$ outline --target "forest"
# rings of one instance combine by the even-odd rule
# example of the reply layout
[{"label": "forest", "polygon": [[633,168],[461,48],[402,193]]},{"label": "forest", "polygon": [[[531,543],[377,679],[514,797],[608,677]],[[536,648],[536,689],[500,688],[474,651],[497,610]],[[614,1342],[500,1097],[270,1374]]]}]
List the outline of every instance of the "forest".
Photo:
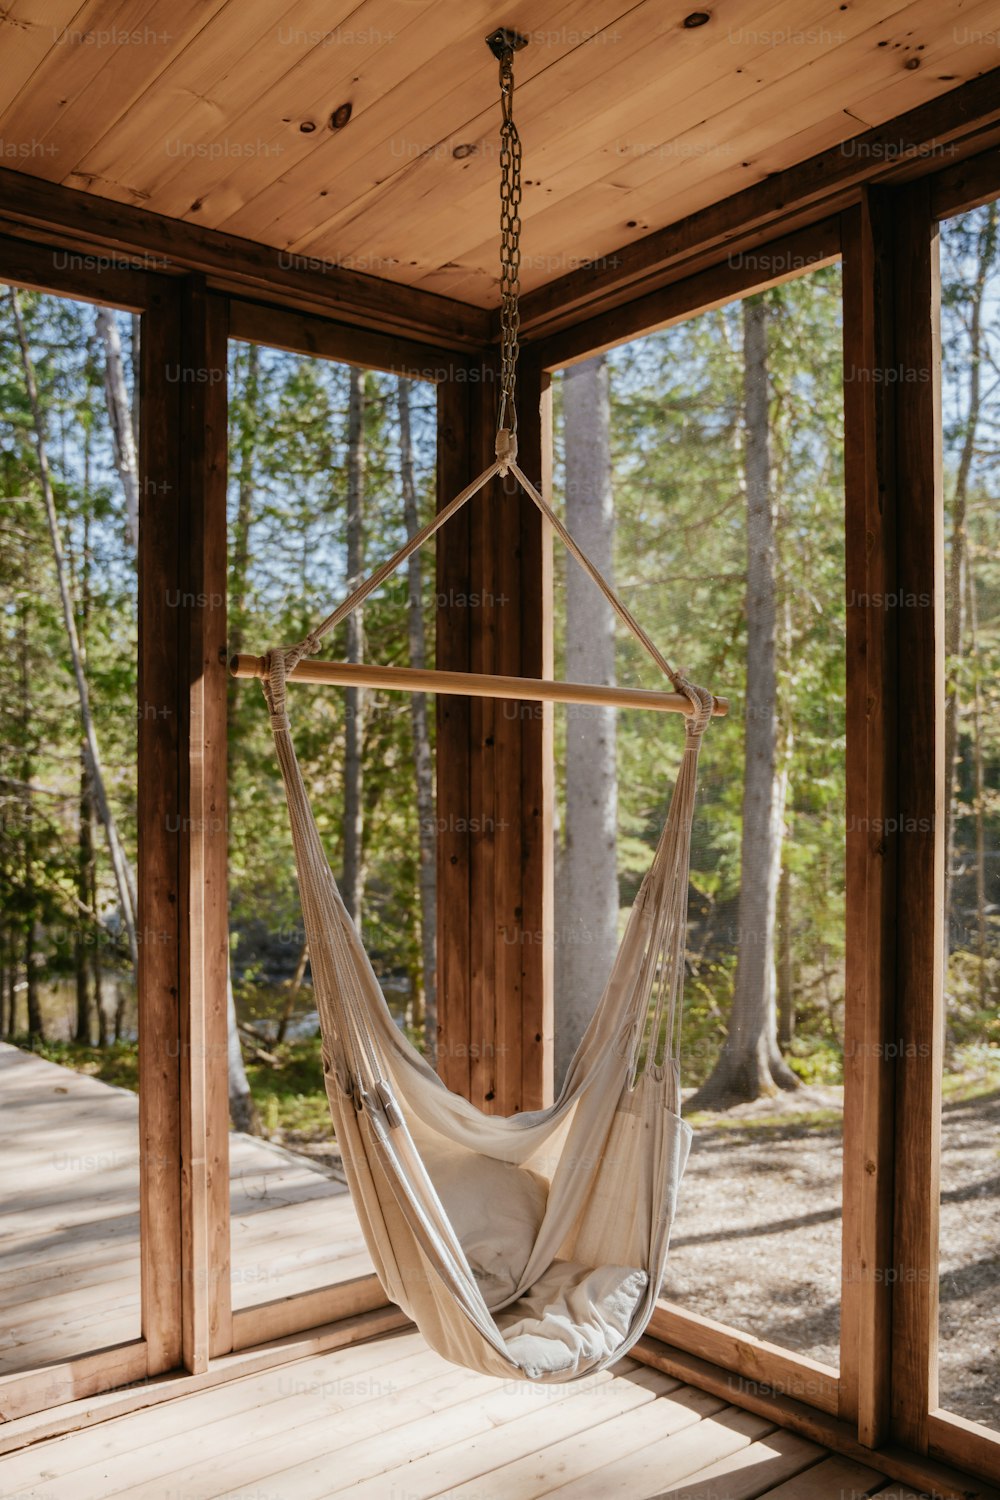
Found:
[{"label": "forest", "polygon": [[[653,637],[697,680],[730,697],[734,711],[707,736],[694,834],[682,1068],[696,1110],[843,1080],[845,653],[842,389],[858,373],[843,367],[839,267],[831,266],[641,339],[557,378],[556,502]],[[158,935],[136,929],[136,538],[139,495],[135,387],[139,321],[110,310],[8,288],[0,298],[0,743],[0,1016],[3,1038],[128,1087],[136,1082],[135,956]],[[292,642],[429,516],[434,502],[434,386],[236,342],[230,357],[230,650]],[[942,321],[947,572],[947,1070],[956,1087],[995,1087],[1000,1074],[1000,731],[997,711],[1000,628],[996,454],[1000,432],[997,207],[990,204],[942,227]],[[434,1055],[434,703],[391,694],[299,688],[294,698],[295,736],[334,869],[400,1024]],[[327,1130],[316,1028],[286,815],[259,689],[235,681],[230,687],[229,774],[232,1030],[230,1092],[236,1125],[305,1143]],[[681,739],[658,716],[572,709],[557,715],[557,1065],[562,1067],[601,986],[664,815]],[[470,603],[435,598],[433,557],[418,555],[333,641],[335,655],[393,663],[432,661],[436,615]],[[557,666],[569,675],[656,686],[630,642],[614,631],[597,595],[556,550]]]}]

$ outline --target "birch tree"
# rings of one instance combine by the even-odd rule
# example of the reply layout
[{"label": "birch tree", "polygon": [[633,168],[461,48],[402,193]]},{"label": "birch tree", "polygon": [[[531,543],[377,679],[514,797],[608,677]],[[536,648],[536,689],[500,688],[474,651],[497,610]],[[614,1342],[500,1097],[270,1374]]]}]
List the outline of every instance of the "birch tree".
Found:
[{"label": "birch tree", "polygon": [[962,434],[951,501],[951,529],[945,639],[948,674],[945,717],[945,848],[945,959],[951,946],[952,892],[955,861],[955,832],[960,726],[962,712],[960,672],[962,654],[968,628],[969,553],[968,520],[970,482],[984,406],[983,374],[988,355],[984,325],[984,309],[987,285],[994,270],[998,235],[998,203],[990,203],[978,228],[973,249],[971,282],[955,288],[965,303],[967,390]]},{"label": "birch tree", "polygon": [[[574,705],[566,708],[565,827],[556,883],[556,1077],[561,1079],[601,995],[616,952],[618,919],[616,726],[613,708]],[[608,370],[600,356],[568,368],[563,383],[566,519],[569,530],[609,582],[613,582],[614,514],[610,450]],[[613,685],[615,679],[614,614],[609,604],[573,562],[568,563],[566,585],[566,678]]]},{"label": "birch tree", "polygon": [[[436,1062],[437,1038],[436,974],[437,937],[435,795],[427,695],[416,692],[409,697],[418,822],[421,965],[425,1054],[432,1065]],[[413,459],[410,382],[402,376],[397,379],[401,485],[406,536],[414,536],[420,525]],[[409,558],[407,579],[408,589],[407,618],[409,665],[421,671],[428,664],[423,609],[423,556],[419,549]]]},{"label": "birch tree", "polygon": [[733,1103],[797,1087],[799,1081],[781,1057],[776,1037],[775,917],[780,873],[787,767],[780,745],[776,666],[776,552],[774,507],[771,478],[767,302],[759,295],[744,300],[744,462],[747,515],[746,625],[747,652],[743,811],[738,916],[738,954],[733,1004],[726,1039],[713,1072],[689,1103],[691,1108],[724,1109]]},{"label": "birch tree", "polygon": [[97,311],[96,327],[105,351],[105,398],[112,433],[115,467],[121,481],[126,505],[126,538],[133,551],[137,549],[139,517],[139,475],[133,416],[125,376],[121,342],[115,315],[111,309],[102,306]]},{"label": "birch tree", "polygon": [[76,622],[75,604],[72,598],[51,477],[42,411],[18,293],[12,287],[10,297],[34,428],[38,472],[56,575],[66,636],[71,658],[79,703],[88,769],[97,814],[104,829],[124,926],[126,930],[133,967],[138,968],[138,949],[136,931],[136,898],[133,874],[124,851],[107,794],[100,753]]},{"label": "birch tree", "polygon": [[[359,687],[345,689],[345,730],[343,864],[342,893],[347,911],[360,930],[361,925],[364,881],[363,857],[364,693]],[[365,371],[351,365],[349,373],[349,396],[347,450],[347,493],[346,516],[347,593],[361,582],[364,562],[363,517],[366,453],[365,442]],[[359,607],[346,620],[346,661],[357,663],[363,660],[363,611]]]}]

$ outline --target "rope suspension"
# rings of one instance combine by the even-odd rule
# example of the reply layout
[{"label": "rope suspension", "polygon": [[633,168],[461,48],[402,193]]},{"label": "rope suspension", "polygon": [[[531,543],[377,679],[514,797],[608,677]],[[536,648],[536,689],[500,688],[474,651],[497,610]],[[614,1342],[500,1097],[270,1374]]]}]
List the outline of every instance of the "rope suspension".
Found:
[{"label": "rope suspension", "polygon": [[[324,638],[492,479],[511,474],[525,496],[530,499],[627,628],[688,704],[689,730],[709,713],[726,711],[721,701],[691,686],[681,669],[674,668],[568,531],[560,517],[518,466],[516,392],[520,318],[519,311],[521,255],[522,144],[514,117],[514,54],[527,45],[527,38],[508,28],[500,28],[485,39],[499,65],[500,132],[499,137],[500,185],[500,380],[494,462],[447,504],[295,646],[283,649],[280,667],[271,652],[268,674],[279,687],[278,696],[283,699],[284,680],[293,674],[301,661],[317,652]],[[257,658],[233,659],[235,675],[259,675]],[[276,701],[267,678],[262,684],[272,712]]]}]

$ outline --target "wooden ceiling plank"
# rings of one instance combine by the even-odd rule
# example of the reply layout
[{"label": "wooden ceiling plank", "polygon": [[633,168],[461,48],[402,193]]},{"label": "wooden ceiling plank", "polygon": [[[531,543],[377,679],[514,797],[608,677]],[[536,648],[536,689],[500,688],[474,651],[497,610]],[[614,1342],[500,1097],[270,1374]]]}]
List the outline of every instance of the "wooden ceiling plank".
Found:
[{"label": "wooden ceiling plank", "polygon": [[[542,216],[537,229],[543,243],[564,243],[570,233],[583,254],[599,259],[609,254],[615,242],[614,207],[618,201],[618,241],[624,240],[628,221],[636,221],[638,233],[733,195],[752,181],[763,182],[785,164],[843,144],[837,137],[838,101],[849,78],[860,78],[859,87],[867,87],[868,74],[852,59],[843,60],[838,78],[813,91],[813,102],[825,114],[816,125],[773,145],[772,110],[782,110],[781,99],[768,106],[766,94],[755,103],[751,118],[731,122],[732,135],[738,135],[750,165],[745,171],[738,165],[700,179],[692,165],[673,181],[652,179],[648,187],[615,197],[615,187],[606,180]],[[927,87],[927,72],[922,81],[916,72],[904,72],[894,84],[866,95],[870,109],[890,97],[898,100],[900,110],[884,105],[886,120],[921,102]],[[949,63],[949,68],[968,70],[969,79],[979,77],[996,58],[996,45],[984,42],[964,47],[959,61]],[[939,57],[952,58],[954,46],[950,24],[945,35],[927,44],[928,73]],[[980,18],[997,8],[990,0],[976,9]],[[650,191],[658,191],[651,202]]]},{"label": "wooden ceiling plank", "polygon": [[[445,121],[485,117],[483,101],[495,87],[495,67],[483,42],[495,13],[495,4],[477,4],[478,15],[438,53],[433,71],[434,87],[431,96],[422,80],[405,80],[380,98],[377,110],[365,112],[337,144],[336,162],[324,168],[335,188],[324,219],[334,224],[353,211],[352,203],[376,196],[424,156],[440,157],[450,134]],[[250,202],[240,219],[223,221],[226,228],[252,220],[258,232],[295,251],[301,238],[316,234],[317,220],[319,151],[315,153]],[[523,21],[517,11],[528,10],[523,0],[517,0],[507,21],[526,30],[543,26],[545,36],[561,27],[569,36],[561,51],[547,43],[519,54],[518,89],[580,45],[578,38],[609,21],[606,2],[595,0],[566,4],[541,16],[536,8]],[[462,143],[474,143],[474,137],[461,135]]]},{"label": "wooden ceiling plank", "polygon": [[[76,29],[76,18],[87,10],[87,5],[75,0],[15,0],[0,11],[0,49],[3,53],[4,65],[0,81],[0,111],[4,111],[31,79],[54,45],[63,45],[61,39]],[[4,162],[11,166],[28,158],[24,155],[8,155],[5,149]]]},{"label": "wooden ceiling plank", "polygon": [[[160,76],[175,58],[192,46],[197,47],[204,27],[226,0],[156,0],[128,34],[133,39],[122,45],[121,56],[106,55],[102,66],[57,111],[50,108],[51,124],[40,127],[50,152],[51,170],[43,173],[51,180],[82,182],[77,166],[82,157],[135,102],[156,92]],[[79,55],[71,75],[76,88],[78,81]]]},{"label": "wooden ceiling plank", "polygon": [[201,31],[196,47],[188,47],[170,62],[157,81],[156,88],[143,93],[115,122],[104,122],[103,134],[85,153],[65,185],[98,192],[128,202],[142,200],[144,190],[132,186],[131,176],[137,184],[162,167],[167,132],[195,139],[202,120],[214,126],[220,117],[226,84],[245,67],[251,66],[248,60],[289,13],[299,10],[298,0],[288,0],[278,12],[268,0],[226,0]]},{"label": "wooden ceiling plank", "polygon": [[[358,7],[357,0],[303,0],[277,17],[267,0],[233,0],[198,46],[181,55],[177,70],[163,80],[164,98],[152,93],[153,114],[146,107],[146,130],[140,136],[128,114],[81,166],[100,194],[143,203],[155,212],[179,217],[236,158],[254,160],[258,171],[278,170],[281,145],[273,128],[283,111],[283,102],[274,102],[262,133],[254,117],[263,99],[274,100],[279,93],[290,108],[301,103],[301,92],[287,81],[311,56],[317,68],[330,51],[315,39],[349,20]],[[233,29],[239,39],[245,32],[257,38],[251,47],[232,46]],[[295,132],[301,117],[295,114]]]},{"label": "wooden ceiling plank", "polygon": [[[615,188],[630,186],[630,179],[670,176],[685,167],[697,175],[705,169],[698,148],[674,150],[686,129],[702,129],[719,111],[720,95],[731,110],[763,96],[768,84],[805,66],[812,49],[802,46],[774,46],[770,39],[798,24],[807,35],[844,35],[868,28],[863,14],[842,15],[837,0],[781,0],[752,14],[745,8],[739,27],[756,40],[738,51],[738,65],[734,60],[733,27],[710,34],[709,27],[685,34],[701,43],[702,51],[693,56],[682,46],[650,82],[648,51],[644,48],[594,81],[593,101],[576,89],[570,98],[564,129],[553,128],[548,119],[560,106],[550,107],[541,117],[548,127],[537,148],[532,145],[531,115],[522,97],[518,115],[525,144],[525,186],[523,218],[527,224],[571,193],[587,194],[595,182],[611,179]],[[495,162],[482,163],[472,190],[452,197],[428,223],[434,238],[417,223],[408,237],[409,257],[428,270],[439,266],[442,241],[449,259],[470,270],[481,267],[481,229],[496,217]],[[379,203],[380,220],[364,214],[352,223],[346,240],[338,236],[338,251],[351,254],[357,242],[367,240],[381,253],[378,234],[391,234],[394,217],[407,209],[392,189]],[[533,246],[524,241],[526,280],[537,284],[563,269],[549,244],[536,252],[540,265],[532,267]],[[739,161],[740,142],[731,138],[725,143],[729,159]],[[617,238],[625,237],[625,215],[618,215]],[[532,96],[536,116],[540,103],[537,87]],[[580,127],[579,114],[587,115],[586,128]],[[664,96],[669,97],[669,113],[664,109]],[[830,48],[819,55],[826,62]]]},{"label": "wooden ceiling plank", "polygon": [[[215,227],[228,222],[243,201],[241,193],[254,195],[315,147],[314,136],[324,132],[329,139],[335,139],[328,122],[334,107],[352,100],[357,108],[361,87],[366,104],[378,102],[382,84],[379,72],[365,74],[363,62],[367,47],[330,46],[313,39],[345,28],[374,30],[373,58],[380,58],[390,76],[411,74],[407,47],[384,40],[392,27],[422,29],[427,13],[408,0],[375,0],[359,5],[355,2],[338,6],[332,15],[328,4],[323,22],[302,31],[313,43],[276,77],[268,78],[231,108],[207,145],[223,149],[232,141],[255,143],[260,149],[244,159],[207,154],[184,161],[182,169],[163,174],[151,191],[150,205],[158,212],[179,216],[197,215],[198,221]],[[454,26],[463,14],[437,0],[439,30]],[[307,135],[298,128],[305,118],[315,121],[318,130]],[[422,44],[434,39],[430,27]]]},{"label": "wooden ceiling plank", "polygon": [[[45,141],[62,113],[72,105],[102,71],[112,67],[122,76],[131,71],[121,62],[128,44],[113,41],[142,31],[158,0],[118,0],[113,6],[98,0],[89,0],[61,41],[53,36],[47,52],[29,80],[0,115],[0,132]],[[37,174],[55,180],[63,165],[53,157],[38,159]]]},{"label": "wooden ceiling plank", "polygon": [[[840,111],[841,128],[820,143],[825,147],[861,130],[842,101],[855,97],[853,90],[904,67],[899,54],[915,55],[922,38],[927,37],[927,61],[956,50],[953,25],[936,0],[918,0],[898,16],[854,35],[838,46],[827,56],[796,58],[797,48],[775,48],[754,68],[749,95],[731,102],[728,88],[725,108],[710,115],[712,88],[694,96],[694,126],[656,138],[654,149],[623,163],[619,158],[605,174],[585,159],[557,178],[542,172],[546,207],[533,218],[531,196],[525,194],[524,222],[525,287],[550,279],[560,246],[572,245],[575,255],[595,259],[609,247],[678,216],[673,203],[693,183],[702,194],[699,207],[766,175],[767,170],[754,159],[757,151],[774,143],[774,119],[802,119],[804,107],[820,118]],[[494,212],[495,188],[435,214],[431,225],[456,260],[474,261],[483,249],[464,255],[470,243],[457,240],[464,225],[473,230]],[[407,234],[410,258],[426,263],[433,257],[433,244],[417,224]],[[974,69],[996,49],[986,44],[963,48],[962,66]],[[405,221],[408,210],[390,194],[384,205]],[[928,77],[916,84],[917,72],[904,72],[912,86],[926,94]],[[785,140],[776,144],[780,166],[795,157],[780,153]],[[368,239],[377,254],[383,247],[369,229]],[[338,240],[338,250],[351,252],[351,243]],[[707,170],[714,163],[725,163],[716,172]],[[556,201],[568,185],[572,189],[561,201]],[[677,164],[664,170],[664,158]]]},{"label": "wooden ceiling plank", "polygon": [[[341,203],[323,223],[296,222],[287,216],[282,229],[301,233],[285,242],[291,250],[307,252],[315,246],[336,243],[340,253],[352,253],[358,245],[378,238],[396,220],[396,211],[388,208],[389,199],[411,211],[439,196],[445,201],[434,205],[434,215],[472,189],[455,185],[474,178],[495,205],[497,133],[499,125],[495,77],[487,56],[485,63],[470,57],[462,86],[448,102],[455,128],[443,133],[440,114],[433,106],[412,135],[434,144],[386,178],[384,148],[380,145],[366,165],[368,190],[358,197],[358,181],[338,179]],[[582,111],[587,117],[584,134],[599,129],[600,109],[612,92],[611,76],[617,76],[619,94],[635,84],[636,76],[648,70],[651,49],[669,47],[674,67],[693,66],[697,55],[694,30],[685,30],[676,15],[648,0],[631,12],[616,42],[596,40],[577,46],[533,69],[532,46],[518,56],[516,105],[519,130],[530,154],[532,130],[549,129],[561,110]],[[600,3],[567,8],[584,34],[600,19]],[[477,146],[476,153],[455,163],[451,153],[458,143]],[[774,0],[740,0],[744,7],[763,8]],[[670,69],[660,70],[660,85],[666,86]],[[562,19],[561,13],[549,18],[552,26]]]},{"label": "wooden ceiling plank", "polygon": [[[753,154],[759,142],[774,142],[774,118],[794,121],[802,100],[808,101],[809,117],[798,116],[803,130],[829,113],[842,112],[846,128],[840,138],[845,140],[902,112],[885,104],[870,118],[857,117],[855,106],[860,90],[881,99],[902,79],[915,90],[908,103],[913,106],[937,91],[940,80],[929,76],[936,63],[947,60],[954,85],[979,75],[996,56],[996,46],[987,42],[960,48],[954,38],[954,25],[937,0],[917,0],[891,23],[880,22],[833,52],[820,68],[815,58],[772,86],[756,91],[750,100],[737,102],[671,142],[695,155],[739,142],[742,161],[753,167]],[[638,162],[633,169],[616,175],[614,181],[630,188],[656,184],[662,179],[653,166]],[[995,0],[983,0],[970,11],[970,19],[984,21],[997,12]],[[780,140],[785,143],[800,132],[788,131]],[[922,59],[919,69],[909,70],[907,63]]]},{"label": "wooden ceiling plank", "polygon": [[838,148],[790,164],[779,175],[754,184],[693,213],[677,218],[634,242],[621,244],[603,263],[549,281],[521,302],[522,333],[538,335],[552,317],[564,320],[603,294],[664,273],[694,252],[724,246],[738,229],[741,234],[781,222],[790,203],[804,210],[814,203],[819,211],[826,200],[874,176],[886,173],[903,152],[919,153],[961,138],[1000,118],[1000,71],[1000,67],[978,79],[940,94],[902,117],[893,119],[858,138],[858,153],[849,156]]},{"label": "wooden ceiling plank", "polygon": [[[381,129],[396,94],[414,100],[425,95],[428,79],[437,78],[442,39],[454,30],[456,19],[454,0],[437,0],[418,11],[410,0],[381,0],[377,12],[382,26],[394,28],[389,32],[378,31],[372,44],[339,50],[337,77],[310,77],[311,94],[303,91],[299,115],[316,119],[321,127],[310,135],[285,127],[281,139],[286,142],[274,171],[263,175],[250,164],[236,164],[229,175],[216,181],[206,194],[199,215],[230,232],[266,237],[264,224],[276,219],[279,229],[273,240],[284,247],[288,237],[280,228],[282,214],[298,182],[307,183],[311,218],[325,213],[324,196],[339,197],[351,144],[366,128]],[[489,0],[467,0],[460,12],[463,40],[476,36],[481,43],[496,6]],[[352,108],[350,126],[336,133],[324,127],[334,106],[350,101]]]}]

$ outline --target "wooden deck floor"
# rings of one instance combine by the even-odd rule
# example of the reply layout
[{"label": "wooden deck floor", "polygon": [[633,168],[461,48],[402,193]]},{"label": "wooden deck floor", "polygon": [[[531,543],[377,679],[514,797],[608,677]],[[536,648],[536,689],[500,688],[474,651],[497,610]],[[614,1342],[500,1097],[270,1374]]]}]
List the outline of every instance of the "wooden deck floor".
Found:
[{"label": "wooden deck floor", "polygon": [[915,1500],[914,1493],[732,1406],[628,1360],[611,1372],[570,1385],[538,1388],[468,1374],[429,1352],[417,1333],[404,1333],[287,1365],[136,1412],[0,1459],[0,1495],[45,1500],[102,1500],[113,1495],[145,1500],[312,1500],[348,1493],[359,1500],[417,1500],[438,1495],[464,1500],[520,1500],[549,1495],[575,1500],[671,1496],[686,1500],[854,1500],[877,1494],[884,1500]]},{"label": "wooden deck floor", "polygon": [[[139,1337],[138,1097],[4,1044],[0,1044],[0,1375]],[[233,1134],[231,1138],[231,1246],[234,1308],[244,1308],[372,1272],[372,1267],[345,1185],[301,1159],[249,1136]]]},{"label": "wooden deck floor", "polygon": [[[147,1408],[0,1458],[0,1500],[101,1500],[112,1495],[178,1500],[226,1495],[231,1500],[299,1500],[342,1493],[391,1500],[448,1495],[470,1500],[514,1500],[518,1497],[678,1496],[688,1500],[735,1500],[766,1495],[782,1500],[856,1500],[876,1493],[884,1500],[914,1500],[910,1492],[765,1421],[630,1360],[598,1377],[564,1387],[535,1388],[468,1374],[433,1355],[414,1332],[306,1359]],[[138,1336],[137,1100],[134,1096],[0,1044],[0,1372],[21,1369]],[[371,1270],[346,1190],[339,1182],[299,1159],[251,1138],[232,1137],[234,1303],[241,1308]]]}]

